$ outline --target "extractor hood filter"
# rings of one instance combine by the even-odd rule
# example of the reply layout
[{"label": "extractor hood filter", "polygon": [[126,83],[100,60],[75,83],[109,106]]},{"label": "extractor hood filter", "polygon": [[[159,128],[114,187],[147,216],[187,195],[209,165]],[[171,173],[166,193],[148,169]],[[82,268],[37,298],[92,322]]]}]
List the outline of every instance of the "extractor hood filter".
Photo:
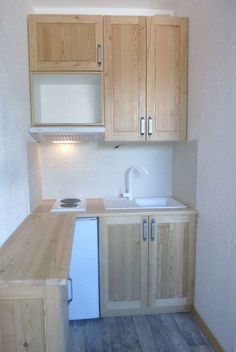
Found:
[{"label": "extractor hood filter", "polygon": [[42,143],[69,143],[90,142],[100,142],[104,140],[105,132],[105,127],[29,127],[29,133],[37,142]]}]

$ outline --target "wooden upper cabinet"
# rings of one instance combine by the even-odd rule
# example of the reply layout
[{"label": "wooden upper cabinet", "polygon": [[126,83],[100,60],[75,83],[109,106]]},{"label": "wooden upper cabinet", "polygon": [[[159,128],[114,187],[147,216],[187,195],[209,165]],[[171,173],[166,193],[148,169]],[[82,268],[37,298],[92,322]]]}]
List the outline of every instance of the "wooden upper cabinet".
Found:
[{"label": "wooden upper cabinet", "polygon": [[113,17],[105,17],[104,23],[105,59],[104,67],[105,73],[105,108],[106,140],[125,141],[162,141],[186,140],[187,80],[187,19],[168,16],[140,17]]},{"label": "wooden upper cabinet", "polygon": [[187,19],[168,16],[155,16],[147,18],[147,119],[148,127],[147,140],[186,140],[187,93]]},{"label": "wooden upper cabinet", "polygon": [[30,71],[99,71],[103,70],[103,20],[102,16],[89,16],[59,15],[29,15],[29,44],[30,66]]},{"label": "wooden upper cabinet", "polygon": [[105,106],[106,140],[111,140],[122,141],[126,140],[131,141],[145,140],[145,136],[142,136],[140,132],[140,121],[141,117],[145,117],[146,99],[146,17],[113,16],[104,18],[104,54]]}]

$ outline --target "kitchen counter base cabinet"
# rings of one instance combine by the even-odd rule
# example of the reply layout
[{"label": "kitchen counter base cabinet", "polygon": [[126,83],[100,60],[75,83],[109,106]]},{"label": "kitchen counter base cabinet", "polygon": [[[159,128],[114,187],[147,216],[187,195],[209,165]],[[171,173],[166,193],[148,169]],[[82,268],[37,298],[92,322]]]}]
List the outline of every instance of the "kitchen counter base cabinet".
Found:
[{"label": "kitchen counter base cabinet", "polygon": [[194,275],[195,263],[195,215],[186,215],[154,215],[150,217],[149,255],[148,308],[151,312],[172,311],[180,311],[184,310],[193,304]]},{"label": "kitchen counter base cabinet", "polygon": [[136,314],[145,314],[187,311],[193,303],[195,256],[195,228],[196,214],[181,214],[173,215],[151,215],[146,217],[129,215],[122,217],[114,216],[100,219],[100,292],[101,316],[110,316]]},{"label": "kitchen counter base cabinet", "polygon": [[0,290],[0,351],[9,352],[68,352],[70,351],[68,333],[69,335],[68,314],[67,291],[67,286],[60,286],[56,287],[52,286],[39,287],[24,286],[26,287],[13,287],[7,288],[3,286]]},{"label": "kitchen counter base cabinet", "polygon": [[101,316],[118,315],[125,315],[144,312],[146,307],[147,297],[146,287],[147,279],[148,241],[143,241],[143,222],[147,219],[141,216],[112,217],[100,218],[100,237],[99,241],[100,251],[100,300]]}]

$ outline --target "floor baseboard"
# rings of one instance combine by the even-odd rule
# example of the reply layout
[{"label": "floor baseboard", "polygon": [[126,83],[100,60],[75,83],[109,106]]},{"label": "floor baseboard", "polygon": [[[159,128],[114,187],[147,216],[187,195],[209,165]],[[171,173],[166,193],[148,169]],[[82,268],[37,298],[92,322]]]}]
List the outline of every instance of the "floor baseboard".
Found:
[{"label": "floor baseboard", "polygon": [[225,352],[225,351],[219,342],[210,329],[201,316],[195,308],[196,307],[192,307],[191,310],[192,313],[195,318],[197,323],[205,335],[206,335],[210,342],[212,346],[215,350],[217,352]]}]

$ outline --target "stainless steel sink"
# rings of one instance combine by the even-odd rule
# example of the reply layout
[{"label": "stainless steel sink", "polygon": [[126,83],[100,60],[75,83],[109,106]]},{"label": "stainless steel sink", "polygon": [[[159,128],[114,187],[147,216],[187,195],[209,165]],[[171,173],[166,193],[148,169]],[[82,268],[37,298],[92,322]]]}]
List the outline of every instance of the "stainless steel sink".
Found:
[{"label": "stainless steel sink", "polygon": [[140,198],[135,198],[131,200],[124,198],[113,198],[103,199],[103,203],[106,210],[112,210],[133,209],[148,209],[146,208],[155,209],[162,209],[181,208],[185,208],[186,206],[177,201],[173,198],[169,197],[138,197]]}]

